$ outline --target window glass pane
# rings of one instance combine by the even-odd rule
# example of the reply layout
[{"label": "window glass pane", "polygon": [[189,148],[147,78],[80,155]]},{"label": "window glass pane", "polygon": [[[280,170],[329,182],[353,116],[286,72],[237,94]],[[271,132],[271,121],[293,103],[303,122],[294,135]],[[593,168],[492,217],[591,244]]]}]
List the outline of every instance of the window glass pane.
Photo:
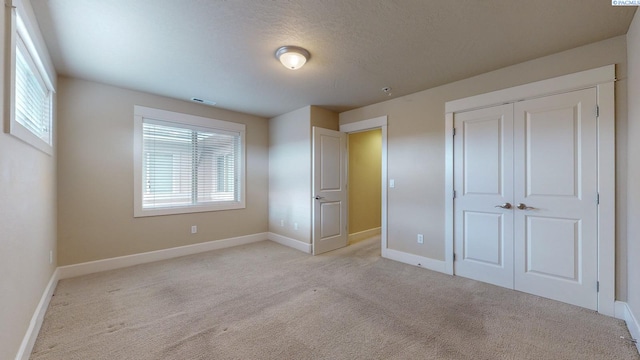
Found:
[{"label": "window glass pane", "polygon": [[240,134],[188,126],[183,127],[179,124],[148,119],[143,119],[143,167],[142,172],[143,190],[143,207],[148,209],[206,205],[213,202],[238,201],[237,178]]},{"label": "window glass pane", "polygon": [[236,178],[236,171],[235,160],[239,138],[239,136],[233,136],[225,134],[219,134],[207,133],[198,139],[198,144],[200,157],[198,171],[198,202],[204,202],[227,201],[235,201],[237,198],[235,178]]},{"label": "window glass pane", "polygon": [[51,97],[50,92],[33,64],[33,61],[23,44],[21,39],[18,36],[18,43],[16,47],[16,69],[15,92],[15,120],[35,135],[45,141],[46,143],[51,144],[51,137],[50,133],[51,121],[51,105],[50,101]]}]

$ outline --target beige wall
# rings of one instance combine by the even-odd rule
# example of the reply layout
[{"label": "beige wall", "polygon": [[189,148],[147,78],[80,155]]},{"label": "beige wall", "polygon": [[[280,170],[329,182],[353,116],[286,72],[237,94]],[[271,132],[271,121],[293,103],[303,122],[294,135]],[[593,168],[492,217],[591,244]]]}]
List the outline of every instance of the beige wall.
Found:
[{"label": "beige wall", "polygon": [[[87,81],[60,77],[58,112],[59,125],[58,198],[58,244],[60,265],[72,264],[258,233],[267,232],[267,175],[268,123],[266,119],[183,101],[123,89]],[[138,218],[133,218],[133,105],[138,105],[246,124],[246,209]],[[189,228],[193,225],[198,225],[198,233],[192,235]]]},{"label": "beige wall", "polygon": [[[0,359],[11,359],[15,358],[35,310],[56,267],[55,255],[56,251],[56,188],[55,145],[54,156],[50,156],[5,133],[0,131]],[[4,99],[7,79],[3,70],[0,74],[0,106],[4,115],[10,109]],[[0,68],[5,69],[5,39],[7,32],[6,26],[0,26]],[[0,20],[5,18],[7,7],[0,8]],[[49,251],[54,253],[53,264],[49,262]],[[56,130],[54,123],[54,136]]]},{"label": "beige wall", "polygon": [[[621,36],[537,59],[410,95],[346,112],[340,114],[340,125],[381,116],[388,115],[388,179],[395,179],[395,188],[388,190],[388,242],[389,248],[438,260],[444,260],[444,175],[445,138],[444,133],[444,107],[446,102],[457,99],[611,64],[617,63],[616,104],[618,176],[617,200],[624,199],[626,195],[626,176],[620,174],[625,170],[626,148],[626,59],[626,36]],[[626,209],[619,206],[617,230],[617,295],[624,298],[626,290],[626,265],[619,261],[625,257],[623,250],[626,244],[625,229]],[[424,245],[417,244],[415,239],[418,233],[425,234]]]},{"label": "beige wall", "polygon": [[[284,236],[307,243],[311,243],[311,186],[311,176],[310,119],[310,107],[308,106],[268,120],[269,122],[269,231]],[[294,228],[297,222],[297,230]]]},{"label": "beige wall", "polygon": [[380,129],[348,134],[349,158],[349,170],[348,174],[349,184],[349,233],[352,234],[381,227],[381,165],[382,133]]},{"label": "beige wall", "polygon": [[273,118],[269,122],[269,232],[284,236],[306,243],[311,243],[311,180],[312,126],[338,130],[338,114],[316,106],[307,106]]},{"label": "beige wall", "polygon": [[[310,106],[310,117],[311,127],[319,127],[337,131],[339,130],[339,115],[332,111],[321,108],[317,106]],[[312,132],[310,132],[310,136],[312,136]]]},{"label": "beige wall", "polygon": [[[56,240],[56,180],[55,157],[50,156],[5,133],[0,133],[0,275],[0,349],[0,359],[9,359],[14,358],[36,307],[55,268]],[[48,263],[50,250],[55,255],[53,264]]]},{"label": "beige wall", "polygon": [[627,202],[629,219],[627,235],[628,241],[627,252],[628,280],[628,303],[637,319],[640,319],[640,221],[640,189],[637,185],[640,178],[640,51],[640,11],[636,11],[633,22],[627,35],[628,53],[628,115],[629,119],[628,130],[628,157],[619,159],[619,162],[627,161],[628,167],[628,183],[635,186],[629,186]]}]

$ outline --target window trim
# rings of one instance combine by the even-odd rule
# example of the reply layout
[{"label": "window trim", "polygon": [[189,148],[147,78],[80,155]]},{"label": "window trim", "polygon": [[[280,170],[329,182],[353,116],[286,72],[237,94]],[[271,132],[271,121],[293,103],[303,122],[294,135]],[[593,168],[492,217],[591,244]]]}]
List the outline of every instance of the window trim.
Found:
[{"label": "window trim", "polygon": [[[134,217],[158,216],[239,209],[246,208],[246,125],[181,113],[134,105],[134,163]],[[182,125],[193,126],[215,130],[235,132],[240,134],[240,145],[238,149],[239,164],[238,169],[238,200],[221,202],[213,204],[177,206],[164,208],[143,208],[143,201],[144,188],[143,179],[143,123],[144,119],[164,121]]]},{"label": "window trim", "polygon": [[[55,73],[47,69],[52,69],[51,62],[46,51],[46,47],[37,45],[43,44],[38,28],[33,26],[32,19],[34,18],[32,9],[21,0],[13,0],[9,18],[10,43],[7,49],[9,58],[7,64],[9,75],[9,81],[5,83],[6,104],[5,123],[5,132],[15,137],[37,149],[51,156],[53,155],[55,139],[55,87],[52,80]],[[18,122],[16,118],[16,59],[17,53],[16,48],[20,40],[26,51],[27,61],[32,63],[49,94],[49,142],[43,139]]]}]

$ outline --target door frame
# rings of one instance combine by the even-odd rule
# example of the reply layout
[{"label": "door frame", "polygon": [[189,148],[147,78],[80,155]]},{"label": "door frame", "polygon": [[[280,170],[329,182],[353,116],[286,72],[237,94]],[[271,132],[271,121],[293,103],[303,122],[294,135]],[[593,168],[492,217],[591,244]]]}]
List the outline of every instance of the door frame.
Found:
[{"label": "door frame", "polygon": [[599,113],[597,120],[597,178],[599,199],[598,212],[598,280],[599,284],[598,299],[598,312],[610,316],[614,316],[615,302],[615,102],[614,98],[615,76],[615,64],[606,66],[483,94],[457,100],[446,102],[445,108],[445,272],[454,276],[454,164],[453,160],[454,150],[454,113],[472,110],[578,90],[589,88],[596,88]]},{"label": "door frame", "polygon": [[[340,125],[340,131],[348,134],[366,131],[370,130],[381,129],[382,137],[381,152],[381,238],[381,256],[386,258],[388,249],[387,244],[387,115],[346,124]],[[347,184],[349,184],[349,180],[347,177]],[[347,155],[349,150],[347,149]]]}]

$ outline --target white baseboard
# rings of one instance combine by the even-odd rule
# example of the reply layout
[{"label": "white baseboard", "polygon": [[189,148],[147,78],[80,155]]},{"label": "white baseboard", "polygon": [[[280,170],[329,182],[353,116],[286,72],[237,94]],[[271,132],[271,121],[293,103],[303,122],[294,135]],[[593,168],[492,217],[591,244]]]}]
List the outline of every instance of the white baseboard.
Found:
[{"label": "white baseboard", "polygon": [[439,272],[446,273],[446,261],[437,260],[416,255],[400,251],[386,248],[382,250],[382,257],[408,264],[420,267]]},{"label": "white baseboard", "polygon": [[59,278],[59,271],[57,268],[53,273],[35,310],[18,352],[15,359],[18,360],[28,360],[30,356],[41,327],[51,299],[56,288]]},{"label": "white baseboard", "polygon": [[189,255],[251,243],[261,241],[268,240],[268,233],[261,233],[238,237],[201,243],[154,251],[112,258],[59,267],[59,278],[64,279],[104,271],[111,270],[168,259]]},{"label": "white baseboard", "polygon": [[312,250],[311,244],[307,243],[294,239],[270,232],[269,232],[267,237],[270,240],[285,246],[287,246],[306,253],[311,254]]},{"label": "white baseboard", "polygon": [[615,304],[615,318],[621,319],[625,321],[628,329],[632,338],[636,340],[636,346],[640,354],[640,323],[638,322],[638,318],[634,315],[629,306],[626,302],[616,301]]},{"label": "white baseboard", "polygon": [[374,228],[358,232],[351,234],[348,235],[348,240],[349,244],[350,244],[363,240],[376,236],[381,234],[381,227],[376,227],[378,228]]}]

